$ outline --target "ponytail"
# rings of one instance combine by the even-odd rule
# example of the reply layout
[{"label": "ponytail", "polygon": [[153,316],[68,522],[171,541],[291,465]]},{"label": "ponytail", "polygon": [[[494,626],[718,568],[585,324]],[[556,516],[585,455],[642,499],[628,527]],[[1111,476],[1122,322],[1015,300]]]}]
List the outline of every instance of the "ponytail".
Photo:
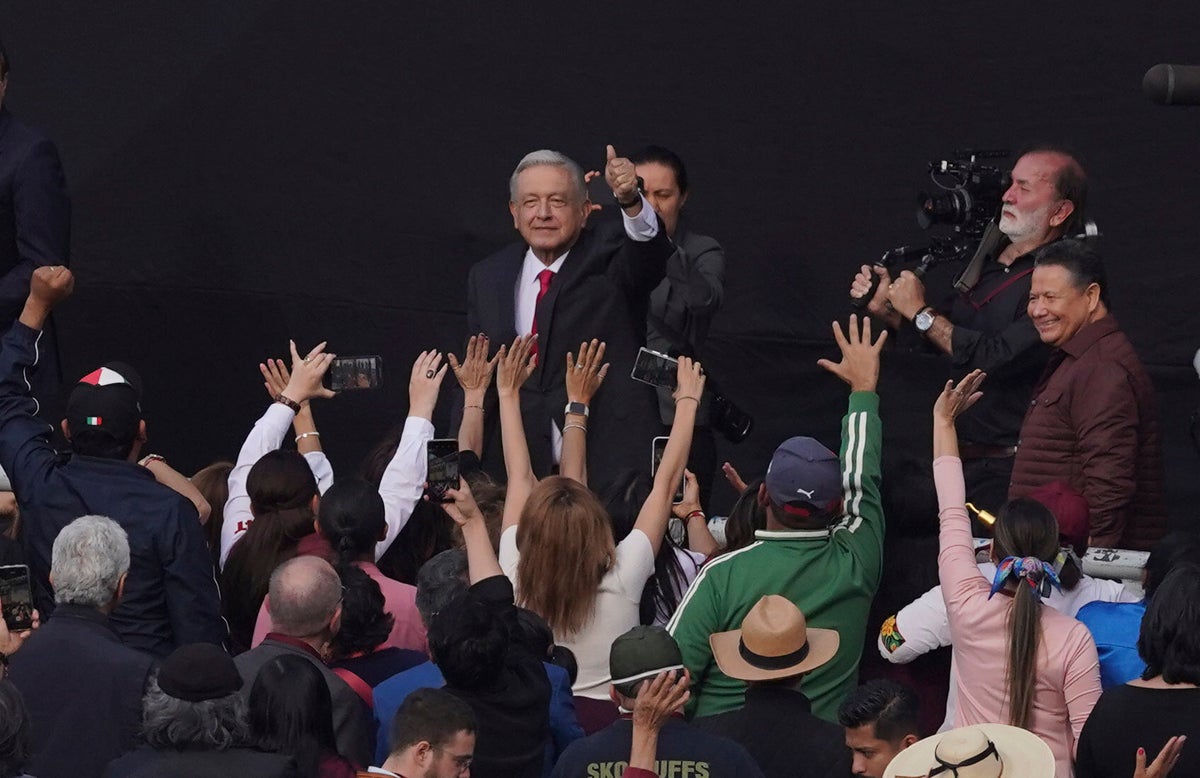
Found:
[{"label": "ponytail", "polygon": [[1063,587],[1052,563],[1059,551],[1058,526],[1053,514],[1042,504],[1032,499],[1024,498],[1009,502],[1000,510],[994,529],[993,554],[1004,559],[998,564],[990,597],[1010,582],[1017,583],[1007,624],[1009,635],[1006,668],[1006,685],[1010,709],[1008,724],[1026,729],[1031,717],[1037,682],[1036,659],[1042,636],[1041,612],[1042,600],[1052,589]]},{"label": "ponytail", "polygon": [[352,563],[368,555],[372,557],[375,545],[383,533],[386,526],[384,503],[376,488],[361,479],[343,479],[335,483],[322,497],[318,512],[317,520],[321,533],[330,544],[336,555],[335,563],[344,565]]}]

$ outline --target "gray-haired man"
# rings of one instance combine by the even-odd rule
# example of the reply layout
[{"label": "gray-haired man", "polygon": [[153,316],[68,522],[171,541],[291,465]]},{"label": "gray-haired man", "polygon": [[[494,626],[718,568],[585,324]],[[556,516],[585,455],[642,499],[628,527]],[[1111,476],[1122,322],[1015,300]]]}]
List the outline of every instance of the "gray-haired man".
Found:
[{"label": "gray-haired man", "polygon": [[10,678],[23,694],[30,712],[34,737],[34,753],[29,768],[37,776],[99,775],[108,762],[134,747],[141,716],[141,700],[154,659],[124,645],[107,618],[119,602],[130,565],[130,553],[126,533],[114,520],[99,516],[84,516],[66,525],[53,542],[50,578],[57,606],[52,619],[34,633],[11,661]]}]

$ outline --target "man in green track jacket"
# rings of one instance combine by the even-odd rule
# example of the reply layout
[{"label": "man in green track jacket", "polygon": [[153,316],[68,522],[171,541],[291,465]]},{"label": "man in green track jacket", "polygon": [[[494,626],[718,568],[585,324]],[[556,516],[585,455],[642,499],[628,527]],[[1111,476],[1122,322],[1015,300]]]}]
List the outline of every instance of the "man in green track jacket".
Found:
[{"label": "man in green track jacket", "polygon": [[[742,707],[746,684],[723,675],[714,661],[708,638],[714,633],[736,629],[761,596],[775,594],[788,598],[806,614],[809,626],[837,630],[842,639],[835,657],[803,678],[803,691],[812,703],[813,714],[835,722],[838,705],[856,685],[869,607],[879,584],[885,523],[880,502],[880,463],[881,431],[876,390],[880,354],[886,331],[872,344],[870,322],[864,319],[860,333],[857,317],[851,316],[848,337],[835,322],[834,335],[843,356],[838,364],[822,359],[818,363],[850,386],[849,410],[843,420],[840,458],[811,438],[790,438],[775,451],[759,496],[767,502],[767,527],[756,532],[756,542],[707,564],[690,588],[667,628],[678,643],[693,680],[692,714],[704,717]],[[797,657],[778,657],[785,664]]]}]

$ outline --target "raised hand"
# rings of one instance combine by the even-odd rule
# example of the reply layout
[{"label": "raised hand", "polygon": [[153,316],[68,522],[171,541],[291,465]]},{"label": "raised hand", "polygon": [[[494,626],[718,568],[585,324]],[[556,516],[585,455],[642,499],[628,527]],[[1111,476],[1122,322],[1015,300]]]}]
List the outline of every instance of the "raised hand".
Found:
[{"label": "raised hand", "polygon": [[290,379],[290,373],[284,361],[279,359],[267,359],[265,363],[260,363],[259,368],[264,380],[264,387],[273,401],[285,390]]},{"label": "raised hand", "polygon": [[672,504],[672,514],[677,518],[684,520],[691,514],[702,510],[698,480],[692,471],[684,469],[684,478],[683,499],[678,503]]},{"label": "raised hand", "polygon": [[947,382],[935,404],[933,412],[935,421],[947,422],[953,424],[957,417],[974,405],[983,394],[979,389],[986,376],[982,370],[976,369],[963,378],[956,386],[953,380]]},{"label": "raised hand", "polygon": [[844,334],[839,322],[833,322],[833,335],[842,355],[841,362],[835,363],[826,359],[819,359],[817,364],[840,378],[850,386],[851,391],[874,391],[877,385],[880,365],[880,353],[883,345],[887,338],[887,331],[882,332],[877,340],[871,343],[871,320],[864,316],[860,332],[857,315],[852,314],[849,319],[848,336]]},{"label": "raised hand", "polygon": [[431,420],[436,403],[441,384],[448,366],[442,362],[442,354],[435,349],[422,352],[414,362],[410,375],[409,392],[410,415]]},{"label": "raised hand", "polygon": [[52,308],[71,294],[74,286],[74,278],[72,273],[67,267],[60,265],[37,267],[31,277],[29,298],[48,309]]},{"label": "raised hand", "polygon": [[605,178],[618,203],[625,203],[635,200],[639,200],[636,168],[633,162],[626,158],[617,156],[615,149],[612,145],[608,145],[606,153],[607,157],[605,172]]},{"label": "raised hand", "polygon": [[729,461],[722,464],[722,471],[726,480],[737,493],[740,497],[747,487],[746,483],[734,466]]},{"label": "raised hand", "polygon": [[704,388],[706,378],[702,368],[701,363],[685,356],[679,356],[677,364],[677,376],[676,387],[672,395],[677,404],[682,400],[686,399],[695,400],[698,405]]},{"label": "raised hand", "polygon": [[594,339],[580,344],[578,360],[570,351],[566,357],[566,386],[568,401],[579,402],[588,405],[604,379],[610,366],[603,362],[606,344]]},{"label": "raised hand", "polygon": [[[601,176],[600,171],[594,170],[584,172],[584,179],[585,189],[591,182],[591,181]],[[602,210],[602,205],[589,201],[588,206],[588,215],[597,211]]]},{"label": "raised hand", "polygon": [[452,352],[446,356],[458,382],[466,395],[481,398],[489,385],[500,357],[499,351],[490,361],[487,356],[490,342],[487,335],[480,333],[469,338],[464,359],[461,363]]},{"label": "raised hand", "polygon": [[443,508],[460,527],[475,519],[482,520],[482,515],[474,498],[469,486],[465,480],[460,477],[460,484],[458,489],[446,489],[445,496],[447,501],[442,503]]},{"label": "raised hand", "polygon": [[537,364],[537,354],[531,354],[531,348],[537,336],[518,336],[510,347],[501,346],[496,380],[498,394],[502,397],[514,395],[532,374]]},{"label": "raised hand", "polygon": [[288,341],[292,360],[291,374],[281,394],[286,398],[301,404],[315,397],[330,398],[336,394],[322,385],[322,380],[336,355],[324,351],[326,343],[322,342],[315,347],[303,358],[299,355],[294,341]]}]

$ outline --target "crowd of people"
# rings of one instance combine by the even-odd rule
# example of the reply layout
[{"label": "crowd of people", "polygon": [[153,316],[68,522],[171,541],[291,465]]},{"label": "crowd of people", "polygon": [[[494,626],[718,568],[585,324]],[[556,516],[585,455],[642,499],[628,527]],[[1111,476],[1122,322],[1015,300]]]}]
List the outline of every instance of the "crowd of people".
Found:
[{"label": "crowd of people", "polygon": [[[38,409],[44,335],[75,282],[60,253],[28,258],[28,282],[0,348],[0,463],[15,495],[4,561],[28,565],[34,624],[24,630],[0,621],[0,776],[306,776],[500,777],[911,776],[1078,777],[1200,775],[1200,752],[1186,747],[1200,692],[1200,536],[1166,530],[1158,424],[1150,381],[1108,308],[1108,281],[1096,250],[1073,237],[1086,203],[1086,173],[1063,147],[1034,146],[1018,157],[991,242],[970,264],[960,293],[945,307],[928,306],[918,277],[865,266],[852,285],[869,314],[831,325],[839,357],[818,362],[850,390],[837,451],[810,436],[789,437],[750,481],[725,466],[738,499],[718,534],[708,520],[716,464],[713,390],[701,363],[708,326],[723,297],[724,255],[717,241],[692,231],[680,217],[690,189],[682,159],[660,146],[623,158],[609,145],[603,171],[585,171],[559,152],[536,150],[520,161],[510,180],[510,208],[520,241],[475,265],[467,282],[469,332],[462,355],[422,351],[410,369],[408,416],[369,452],[357,477],[334,476],[316,421],[334,356],[323,343],[259,365],[267,397],[234,462],[216,462],[188,478],[148,448],[141,376],[128,364],[106,363],[72,386],[61,425],[69,450],[57,451]],[[948,355],[963,374],[931,402],[933,452],[887,452],[877,390],[884,349],[925,346]],[[937,526],[937,586],[879,619],[886,575],[933,561],[888,544],[889,528],[924,521]],[[459,481],[442,491],[428,488],[428,453],[439,396],[452,395]],[[1143,582],[1103,581],[1084,574],[1081,557],[1090,545],[1150,551]],[[953,657],[941,692],[899,684],[886,670],[948,645]],[[626,377],[643,344],[674,358],[674,386],[653,388]],[[603,221],[586,187],[600,177],[611,191],[619,218]],[[929,462],[929,473],[885,466],[888,454]],[[643,467],[653,436],[667,439],[654,473]],[[945,721],[936,733],[922,725],[922,709]],[[869,672],[871,646],[890,664]],[[921,504],[922,481],[937,504]]]}]

